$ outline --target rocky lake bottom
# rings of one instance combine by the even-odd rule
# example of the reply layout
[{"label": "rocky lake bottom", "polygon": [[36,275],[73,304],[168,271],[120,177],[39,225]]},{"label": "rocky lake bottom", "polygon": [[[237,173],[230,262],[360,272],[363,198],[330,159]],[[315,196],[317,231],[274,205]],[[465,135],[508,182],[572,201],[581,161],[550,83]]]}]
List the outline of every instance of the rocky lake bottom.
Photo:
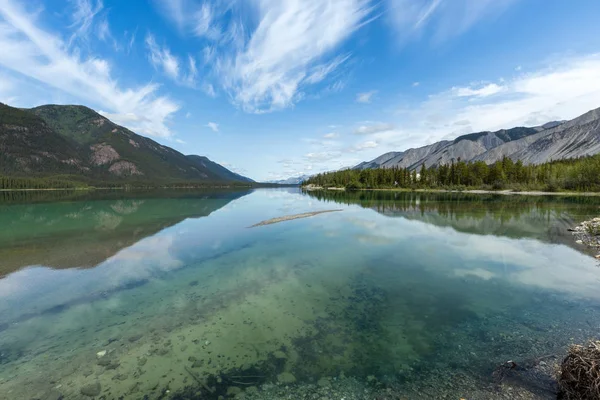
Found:
[{"label": "rocky lake bottom", "polygon": [[[560,199],[514,200],[489,196],[475,196],[381,193],[375,198],[339,197],[323,198],[293,190],[260,190],[247,193],[194,193],[162,198],[145,194],[104,199],[75,199],[0,205],[0,222],[9,228],[0,234],[0,270],[4,274],[0,281],[0,398],[57,400],[90,398],[107,399],[411,399],[415,398],[466,399],[555,399],[554,370],[570,343],[581,343],[597,334],[600,323],[600,270],[596,259],[575,243],[569,229],[600,212],[599,199]],[[343,211],[248,228],[271,218],[332,209]]]}]

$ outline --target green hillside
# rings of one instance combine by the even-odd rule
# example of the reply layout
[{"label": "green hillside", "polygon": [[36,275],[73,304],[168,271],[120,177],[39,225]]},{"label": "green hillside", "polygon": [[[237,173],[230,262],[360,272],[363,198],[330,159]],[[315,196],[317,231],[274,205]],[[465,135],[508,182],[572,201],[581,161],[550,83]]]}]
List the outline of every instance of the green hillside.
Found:
[{"label": "green hillside", "polygon": [[67,180],[80,180],[85,182],[158,184],[195,183],[252,182],[252,180],[234,173],[202,156],[186,156],[171,148],[139,135],[114,123],[87,107],[72,105],[45,105],[30,110],[18,109],[0,103],[0,175],[7,177],[28,178],[67,176]]}]

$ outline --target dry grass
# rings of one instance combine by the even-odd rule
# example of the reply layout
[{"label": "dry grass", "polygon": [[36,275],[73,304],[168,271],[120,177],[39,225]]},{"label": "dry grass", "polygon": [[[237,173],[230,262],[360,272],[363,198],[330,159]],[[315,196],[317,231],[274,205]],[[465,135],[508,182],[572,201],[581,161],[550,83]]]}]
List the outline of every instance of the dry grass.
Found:
[{"label": "dry grass", "polygon": [[560,394],[559,398],[566,400],[577,400],[600,399],[600,341],[593,341],[585,346],[579,345],[572,345],[569,350],[568,354],[563,361],[560,370],[558,378],[558,382]]}]

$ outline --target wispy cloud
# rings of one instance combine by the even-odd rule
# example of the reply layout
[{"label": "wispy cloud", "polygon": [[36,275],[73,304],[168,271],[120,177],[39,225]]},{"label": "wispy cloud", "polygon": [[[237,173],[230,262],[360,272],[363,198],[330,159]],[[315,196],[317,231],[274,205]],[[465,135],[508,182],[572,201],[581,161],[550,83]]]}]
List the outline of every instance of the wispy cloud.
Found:
[{"label": "wispy cloud", "polygon": [[[3,50],[0,54],[0,66],[13,75],[27,77],[32,87],[37,82],[69,95],[73,98],[83,100],[103,111],[106,116],[141,134],[170,138],[173,134],[166,123],[179,108],[178,104],[167,97],[155,95],[160,87],[155,84],[148,84],[135,88],[122,88],[112,76],[110,63],[102,58],[91,56],[83,59],[77,46],[73,49],[58,36],[42,29],[36,21],[39,14],[28,13],[22,2],[10,0],[0,0],[0,46]],[[87,20],[83,17],[78,17],[83,27]],[[34,98],[33,102],[39,102],[40,98]]]},{"label": "wispy cloud", "polygon": [[493,83],[489,83],[489,84],[471,86],[467,87],[456,87],[452,88],[452,89],[458,97],[486,97],[494,95],[501,93],[507,89],[506,87]]},{"label": "wispy cloud", "polygon": [[361,93],[358,93],[356,97],[356,101],[360,103],[370,103],[372,99],[372,97],[377,93],[378,92],[375,90],[370,91]]},{"label": "wispy cloud", "polygon": [[359,126],[355,129],[353,133],[359,135],[369,135],[389,131],[394,129],[394,125],[387,123],[368,123]]},{"label": "wispy cloud", "polygon": [[414,87],[418,87],[420,84],[420,82],[416,81],[412,83],[413,88]]},{"label": "wispy cloud", "polygon": [[219,124],[218,124],[214,122],[208,122],[206,125],[206,127],[210,128],[211,130],[215,132],[219,132]]},{"label": "wispy cloud", "polygon": [[340,135],[336,132],[332,132],[325,134],[323,137],[326,139],[333,139],[338,137]]},{"label": "wispy cloud", "polygon": [[397,0],[387,0],[388,16],[389,22],[397,32],[400,41],[405,41],[416,35],[420,35],[426,28],[430,28],[433,33],[434,40],[439,41],[445,40],[452,36],[462,34],[479,22],[487,18],[493,18],[505,11],[510,5],[521,0]]},{"label": "wispy cloud", "polygon": [[162,46],[158,45],[155,38],[151,33],[146,36],[146,43],[149,53],[149,59],[153,66],[163,72],[168,77],[177,83],[184,86],[192,87],[196,87],[196,80],[198,73],[196,61],[191,55],[188,55],[188,70],[187,74],[182,71],[181,62],[178,57],[174,56],[171,51],[167,46]]},{"label": "wispy cloud", "polygon": [[177,57],[173,56],[168,48],[159,46],[152,34],[148,34],[145,41],[149,51],[149,58],[154,67],[161,69],[169,77],[174,80],[178,80],[179,76],[179,61]]},{"label": "wispy cloud", "polygon": [[[103,2],[100,0],[69,0],[73,8],[71,15],[72,23],[70,27],[75,30],[74,31],[69,41],[69,45],[71,45],[77,40],[87,40],[89,35],[93,29],[95,17],[103,10]],[[107,22],[105,27],[100,28],[99,35],[106,35],[108,27]]]},{"label": "wispy cloud", "polygon": [[263,113],[290,107],[307,96],[307,91],[315,90],[315,85],[328,80],[332,81],[323,90],[333,92],[342,89],[345,81],[338,76],[352,55],[340,51],[341,45],[358,29],[369,20],[372,10],[372,0],[336,0],[332,1],[312,0],[256,0],[245,2],[199,2],[191,0],[155,1],[182,33],[201,37],[209,43],[204,46],[204,64],[210,79],[203,85],[208,95],[214,95],[216,85],[223,89],[234,104],[246,112]]}]

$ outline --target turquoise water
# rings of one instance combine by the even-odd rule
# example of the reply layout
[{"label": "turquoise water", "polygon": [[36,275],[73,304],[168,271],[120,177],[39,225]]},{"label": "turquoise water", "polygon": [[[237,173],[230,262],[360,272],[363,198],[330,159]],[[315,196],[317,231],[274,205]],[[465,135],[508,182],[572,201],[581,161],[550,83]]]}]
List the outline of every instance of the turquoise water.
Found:
[{"label": "turquoise water", "polygon": [[[292,386],[343,375],[376,381],[410,397],[416,393],[428,398],[461,395],[466,390],[489,385],[494,368],[508,360],[524,360],[563,352],[570,342],[581,342],[595,335],[600,327],[600,270],[595,259],[573,242],[567,228],[600,212],[600,200],[593,198],[556,198],[393,193],[385,192],[306,194],[294,189],[241,192],[110,193],[61,195],[60,202],[43,197],[8,199],[0,207],[0,398],[31,399],[58,392],[67,399],[81,399],[83,388],[99,382],[103,398],[216,398],[233,386],[243,388],[279,381]],[[336,209],[341,211],[251,228],[255,224],[274,217]]]}]

